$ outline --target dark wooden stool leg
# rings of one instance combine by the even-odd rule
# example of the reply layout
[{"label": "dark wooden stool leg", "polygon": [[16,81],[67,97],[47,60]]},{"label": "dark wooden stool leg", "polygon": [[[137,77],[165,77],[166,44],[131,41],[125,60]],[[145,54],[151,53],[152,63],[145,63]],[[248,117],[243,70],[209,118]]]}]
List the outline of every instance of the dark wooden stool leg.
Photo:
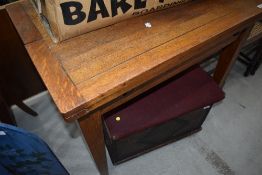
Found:
[{"label": "dark wooden stool leg", "polygon": [[88,144],[91,153],[98,169],[101,175],[108,175],[108,168],[106,154],[104,139],[104,136],[102,126],[102,120],[100,112],[98,112],[86,117],[84,117],[78,120],[79,124],[87,144]]},{"label": "dark wooden stool leg", "polygon": [[253,75],[254,75],[260,64],[262,59],[262,39],[258,44],[257,49],[256,47],[257,51],[252,61],[250,70],[250,74]]},{"label": "dark wooden stool leg", "polygon": [[29,114],[34,117],[35,117],[39,114],[36,112],[28,106],[22,101],[17,101],[15,104],[21,109],[25,112]]},{"label": "dark wooden stool leg", "polygon": [[6,103],[0,94],[0,121],[7,124],[16,125],[16,123],[13,113],[10,108]]}]

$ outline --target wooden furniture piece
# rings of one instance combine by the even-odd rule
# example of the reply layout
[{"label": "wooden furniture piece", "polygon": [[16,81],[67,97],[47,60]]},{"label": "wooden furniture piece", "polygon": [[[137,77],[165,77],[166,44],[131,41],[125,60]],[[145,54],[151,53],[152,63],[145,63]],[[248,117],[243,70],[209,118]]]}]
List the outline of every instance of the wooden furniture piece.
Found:
[{"label": "wooden furniture piece", "polygon": [[249,47],[252,45],[255,45],[250,48],[248,48],[248,54],[244,53],[245,52],[240,52],[238,60],[243,63],[247,66],[247,68],[243,76],[254,75],[255,73],[262,61],[262,21],[258,21],[253,28],[248,38],[246,44],[245,42],[244,48]]},{"label": "wooden furniture piece", "polygon": [[153,88],[116,109],[104,115],[103,122],[106,145],[113,164],[118,164],[165,145],[169,143],[188,136],[201,130],[201,127],[213,104],[220,101],[224,98],[225,94],[212,78],[201,68],[196,66]]},{"label": "wooden furniture piece", "polygon": [[[213,77],[218,84],[222,86],[242,46],[249,34],[252,27],[256,21],[262,18],[262,10],[256,6],[261,4],[262,0],[239,0],[235,1],[221,0],[197,0],[178,7],[135,18],[98,30],[71,39],[58,44],[53,43],[33,8],[27,0],[5,7],[21,38],[22,42],[65,121],[72,122],[77,120],[100,173],[106,175],[108,171],[101,117],[105,113],[111,110],[194,65],[201,62],[213,54],[221,50],[219,61]],[[151,22],[152,28],[146,28],[144,22]]]},{"label": "wooden furniture piece", "polygon": [[16,125],[16,123],[13,112],[11,110],[4,99],[1,93],[0,94],[0,122],[8,124]]},{"label": "wooden furniture piece", "polygon": [[[23,103],[23,99],[24,100],[36,94],[45,90],[45,87],[35,69],[19,36],[6,10],[0,8],[0,19],[1,23],[0,32],[0,78],[0,92],[2,99],[8,108],[13,105],[16,105],[26,112],[34,116],[38,115]],[[1,116],[5,113],[0,113]],[[10,109],[7,110],[11,111]]]}]

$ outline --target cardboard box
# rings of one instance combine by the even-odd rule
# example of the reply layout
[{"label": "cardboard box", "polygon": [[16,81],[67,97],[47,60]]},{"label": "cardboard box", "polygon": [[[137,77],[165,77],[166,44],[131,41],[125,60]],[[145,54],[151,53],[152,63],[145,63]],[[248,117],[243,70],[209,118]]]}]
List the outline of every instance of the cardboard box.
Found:
[{"label": "cardboard box", "polygon": [[[73,0],[32,0],[37,4],[38,12],[41,12],[41,15],[45,17],[51,29],[52,33],[58,42],[69,38],[74,37],[93,30],[107,26],[113,24],[122,20],[152,12],[175,6],[192,0]],[[41,2],[41,5],[38,3]]]}]

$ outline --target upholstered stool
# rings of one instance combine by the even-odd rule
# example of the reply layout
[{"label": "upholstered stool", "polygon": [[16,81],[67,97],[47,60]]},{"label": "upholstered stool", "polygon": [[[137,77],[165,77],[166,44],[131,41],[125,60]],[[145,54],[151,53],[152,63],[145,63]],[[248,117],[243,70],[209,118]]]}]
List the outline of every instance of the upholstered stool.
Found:
[{"label": "upholstered stool", "polygon": [[111,159],[114,164],[120,163],[173,141],[181,138],[200,130],[203,123],[212,105],[224,98],[224,93],[207,73],[200,68],[195,68],[193,69],[178,78],[170,80],[162,85],[124,105],[115,110],[110,112],[104,116],[104,130],[106,143]]}]

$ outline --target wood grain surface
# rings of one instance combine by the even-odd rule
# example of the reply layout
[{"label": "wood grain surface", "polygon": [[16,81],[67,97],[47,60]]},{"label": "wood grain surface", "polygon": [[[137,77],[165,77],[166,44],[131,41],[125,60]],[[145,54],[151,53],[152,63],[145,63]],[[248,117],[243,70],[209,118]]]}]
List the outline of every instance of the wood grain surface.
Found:
[{"label": "wood grain surface", "polygon": [[[261,0],[240,0],[236,1],[220,0],[215,1],[211,0],[199,0],[181,6],[139,17],[129,20],[76,37],[57,44],[53,43],[32,6],[26,1],[20,2],[23,8],[38,30],[42,37],[42,40],[26,45],[28,51],[50,92],[61,113],[64,114],[66,120],[74,120],[89,112],[99,109],[113,100],[121,96],[153,79],[162,75],[178,66],[185,67],[181,71],[197,63],[193,58],[197,58],[201,55],[206,55],[213,44],[215,50],[221,49],[226,46],[222,44],[227,39],[236,36],[246,28],[252,25],[256,20],[261,19],[262,10],[256,7],[262,2]],[[146,21],[152,23],[152,28],[147,28],[143,25]],[[71,89],[66,94],[67,89]],[[202,62],[203,58],[198,60]],[[178,71],[171,76],[174,76]]]},{"label": "wood grain surface", "polygon": [[89,146],[89,149],[93,156],[93,158],[101,175],[108,175],[108,169],[106,157],[106,152],[105,147],[103,130],[102,121],[102,116],[101,118],[102,113],[98,112],[97,113],[93,113],[92,115],[85,118],[82,118],[78,120],[79,125],[82,131],[84,137],[88,146]]},{"label": "wood grain surface", "polygon": [[54,57],[50,51],[49,53],[48,46],[41,39],[40,41],[34,42],[30,44],[26,45],[27,50],[31,57],[33,62],[34,63],[44,82],[46,82],[46,86],[53,98],[59,108],[60,112],[65,115],[64,116],[66,120],[71,120],[71,118],[75,116],[79,112],[78,106],[81,106],[85,101],[84,99],[73,84],[69,78],[63,70],[58,61]]},{"label": "wood grain surface", "polygon": [[[11,5],[7,5],[6,8],[8,14],[12,21],[15,28],[18,33],[24,44],[27,44],[41,39],[42,38],[40,34],[36,28],[32,23],[32,22],[23,8],[20,4],[15,3]],[[17,13],[12,13],[12,12],[16,12]]]}]

